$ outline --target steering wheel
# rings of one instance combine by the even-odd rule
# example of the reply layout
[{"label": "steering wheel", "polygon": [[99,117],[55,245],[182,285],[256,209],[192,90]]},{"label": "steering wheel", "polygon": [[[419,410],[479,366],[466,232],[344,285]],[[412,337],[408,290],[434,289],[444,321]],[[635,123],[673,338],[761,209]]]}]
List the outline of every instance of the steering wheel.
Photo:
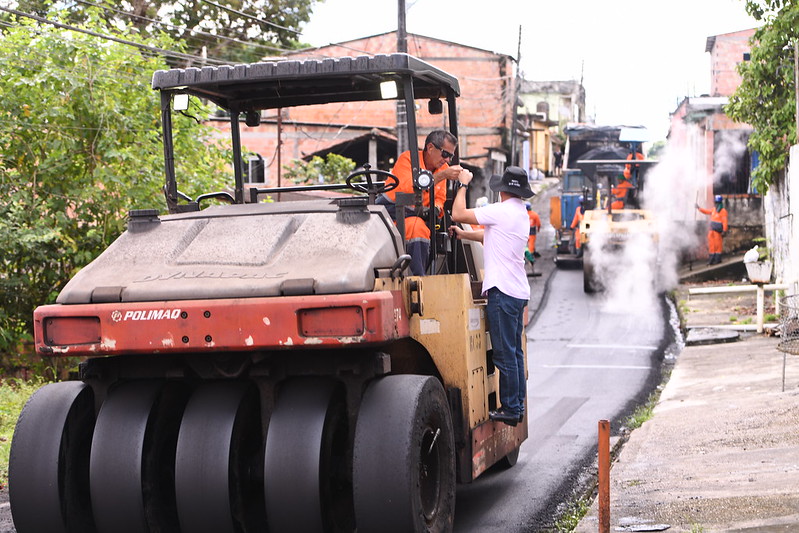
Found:
[{"label": "steering wheel", "polygon": [[[365,164],[362,170],[351,173],[346,179],[346,185],[356,191],[367,193],[372,199],[378,194],[393,190],[399,186],[399,179],[388,171],[376,169],[371,169],[370,165]],[[365,178],[360,181],[354,180],[362,176]],[[379,177],[383,178],[381,181]]]}]

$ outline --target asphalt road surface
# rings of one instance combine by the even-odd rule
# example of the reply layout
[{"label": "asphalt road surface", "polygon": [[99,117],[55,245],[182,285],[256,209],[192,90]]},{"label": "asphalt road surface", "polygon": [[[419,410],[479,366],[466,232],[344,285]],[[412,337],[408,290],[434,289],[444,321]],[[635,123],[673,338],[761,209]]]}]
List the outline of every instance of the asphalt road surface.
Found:
[{"label": "asphalt road surface", "polygon": [[492,469],[470,485],[458,486],[455,533],[514,533],[543,531],[551,528],[560,506],[574,499],[576,490],[584,483],[595,461],[598,421],[604,419],[610,420],[612,434],[618,432],[624,419],[639,405],[643,403],[660,382],[661,365],[666,352],[673,349],[673,313],[662,295],[649,294],[645,291],[624,295],[584,294],[582,270],[557,269],[554,265],[554,230],[549,223],[549,197],[558,194],[557,186],[549,186],[532,199],[532,206],[540,216],[543,225],[536,244],[541,255],[533,269],[539,276],[531,278],[530,324],[528,328],[528,379],[529,439],[522,445],[518,463],[508,470]]},{"label": "asphalt road surface", "polygon": [[606,302],[604,295],[586,295],[583,291],[582,270],[557,270],[552,275],[546,295],[528,332],[528,379],[529,439],[523,444],[517,465],[508,470],[493,470],[469,485],[458,489],[455,528],[456,533],[521,532],[541,531],[551,526],[558,504],[569,501],[581,476],[595,460],[598,420],[611,419],[613,430],[618,431],[621,422],[638,404],[643,403],[660,380],[660,369],[664,351],[670,341],[669,309],[662,297],[653,298],[647,305]]}]

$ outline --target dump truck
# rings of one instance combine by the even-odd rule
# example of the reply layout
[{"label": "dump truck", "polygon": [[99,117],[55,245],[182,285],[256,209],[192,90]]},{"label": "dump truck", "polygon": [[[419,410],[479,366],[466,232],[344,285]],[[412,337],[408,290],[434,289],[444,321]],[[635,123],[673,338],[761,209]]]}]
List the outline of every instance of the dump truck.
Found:
[{"label": "dump truck", "polygon": [[[428,216],[432,235],[427,276],[409,276],[403,233],[374,197],[398,185],[389,171],[361,167],[343,183],[275,188],[244,184],[241,125],[258,126],[263,111],[318,104],[403,99],[407,110],[407,138],[418,188],[408,201],[411,205],[433,191],[419,163],[415,101],[429,101],[428,112],[440,114],[445,100],[450,131],[457,136],[458,79],[408,54],[277,61],[240,65],[155,71],[151,86],[159,93],[164,146],[166,211],[130,210],[126,232],[66,284],[54,303],[35,309],[35,349],[41,357],[82,357],[76,379],[46,385],[34,393],[21,412],[12,443],[9,473],[11,511],[18,533],[97,532],[376,532],[451,531],[457,483],[470,483],[494,465],[512,467],[528,434],[526,419],[514,426],[489,420],[489,411],[498,407],[498,379],[486,325],[480,245],[450,238],[446,222]],[[230,188],[190,197],[179,189],[171,115],[186,106],[186,98],[208,100],[230,115],[233,183]],[[288,202],[263,201],[268,197],[310,191],[318,197]],[[386,83],[395,86],[393,96],[379,90]]]},{"label": "dump truck", "polygon": [[554,260],[557,266],[572,265],[581,265],[582,255],[578,251],[576,246],[575,229],[571,227],[576,209],[580,207],[585,198],[589,196],[592,189],[591,184],[580,169],[565,169],[562,174],[560,190],[560,194],[550,197],[550,223],[555,230],[555,238],[554,245],[556,252]]}]

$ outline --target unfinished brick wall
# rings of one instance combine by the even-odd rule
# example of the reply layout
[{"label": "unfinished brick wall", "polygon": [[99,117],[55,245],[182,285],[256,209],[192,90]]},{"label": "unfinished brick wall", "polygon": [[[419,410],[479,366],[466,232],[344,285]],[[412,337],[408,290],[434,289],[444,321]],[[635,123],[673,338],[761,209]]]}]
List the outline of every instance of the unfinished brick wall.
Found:
[{"label": "unfinished brick wall", "polygon": [[[488,168],[488,148],[507,148],[512,109],[510,104],[514,72],[511,57],[438,39],[408,34],[408,53],[419,58],[456,77],[460,82],[461,96],[458,100],[459,155],[473,165]],[[377,128],[395,134],[396,120],[395,101],[328,104],[283,110],[280,159],[281,165],[289,165],[292,159],[298,159]],[[297,59],[385,54],[397,52],[396,33],[390,32],[344,43],[289,54],[287,59]],[[262,115],[262,125],[256,128],[242,127],[242,144],[244,148],[258,153],[265,159],[267,181],[275,186],[278,168],[276,111],[270,110]],[[428,115],[426,100],[417,102],[416,119],[420,145],[431,130],[448,126],[447,105],[443,115]],[[229,134],[229,125],[221,122],[214,123],[225,135]]]},{"label": "unfinished brick wall", "polygon": [[710,37],[708,43],[707,50],[711,55],[711,96],[730,96],[741,83],[741,77],[737,71],[737,65],[744,60],[744,53],[748,53],[751,48],[749,41],[756,29],[749,29]]}]

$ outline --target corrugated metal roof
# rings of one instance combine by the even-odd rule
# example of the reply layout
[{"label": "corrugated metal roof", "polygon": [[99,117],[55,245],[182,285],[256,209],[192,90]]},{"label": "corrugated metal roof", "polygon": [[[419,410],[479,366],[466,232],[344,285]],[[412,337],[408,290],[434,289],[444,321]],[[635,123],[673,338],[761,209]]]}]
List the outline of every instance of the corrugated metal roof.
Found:
[{"label": "corrugated metal roof", "polygon": [[[211,100],[221,107],[234,110],[265,109],[336,102],[380,100],[379,82],[411,76],[415,98],[445,98],[448,90],[460,95],[459,83],[455,77],[415,57],[405,54],[279,61],[212,67],[163,70],[153,73],[152,89],[184,89],[187,93]],[[399,94],[402,98],[402,86],[398,83]]]}]

